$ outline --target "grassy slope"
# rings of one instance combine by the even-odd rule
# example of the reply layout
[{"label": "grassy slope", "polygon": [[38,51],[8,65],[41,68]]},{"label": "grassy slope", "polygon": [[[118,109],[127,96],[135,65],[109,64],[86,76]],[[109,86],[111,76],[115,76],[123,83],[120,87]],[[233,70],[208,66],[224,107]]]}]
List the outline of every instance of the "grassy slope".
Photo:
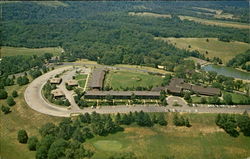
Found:
[{"label": "grassy slope", "polygon": [[[189,128],[184,127],[180,128],[173,126],[172,122],[172,114],[168,114],[169,125],[166,127],[155,126],[151,128],[139,128],[135,126],[126,127],[125,131],[107,136],[108,137],[96,137],[86,142],[85,145],[92,150],[97,151],[94,156],[95,159],[103,158],[104,159],[116,152],[126,152],[131,151],[135,153],[139,158],[148,159],[159,157],[163,155],[174,155],[177,159],[188,158],[193,158],[195,155],[197,159],[202,158],[202,159],[211,158],[244,158],[250,155],[250,151],[248,148],[250,145],[250,139],[241,135],[239,138],[233,138],[229,136],[214,124],[215,114],[187,114],[193,127]],[[13,90],[17,90],[20,96],[15,99],[17,103],[12,109],[12,113],[5,115],[1,114],[1,133],[0,144],[1,142],[0,154],[3,159],[30,159],[34,158],[35,152],[28,151],[27,145],[19,144],[16,138],[16,134],[19,129],[26,129],[29,135],[37,135],[39,126],[47,122],[57,122],[61,119],[41,114],[30,109],[25,103],[22,92],[25,90],[26,86],[11,86],[7,88],[8,92],[12,92]],[[0,100],[0,104],[5,104],[5,100]]]},{"label": "grassy slope", "polygon": [[[17,90],[19,94],[19,97],[15,98],[16,104],[16,105],[11,108],[12,112],[6,115],[4,115],[1,111],[0,115],[1,125],[0,129],[1,133],[0,144],[0,158],[5,159],[30,159],[35,158],[35,153],[28,150],[27,145],[23,144],[19,144],[17,141],[17,131],[21,129],[23,129],[27,130],[29,136],[38,134],[38,129],[39,127],[47,122],[57,122],[61,119],[60,118],[48,116],[37,112],[29,108],[25,102],[23,95],[24,89],[25,91],[26,86],[21,86],[14,85],[16,86],[11,86],[7,87],[8,94],[10,95],[13,90]],[[7,105],[5,101],[6,100],[0,100],[0,105],[5,104],[3,105]]]},{"label": "grassy slope", "polygon": [[[223,63],[227,62],[238,54],[245,52],[250,46],[250,44],[235,41],[231,42],[222,42],[215,38],[157,38],[155,39],[160,39],[171,43],[177,47],[180,48],[184,49],[197,50],[201,53],[210,58],[217,57],[221,58],[223,61]],[[206,39],[209,39],[209,42],[206,42]],[[191,48],[188,48],[189,45],[191,45]],[[205,53],[207,50],[208,54]]]},{"label": "grassy slope", "polygon": [[3,56],[7,56],[24,55],[40,55],[46,53],[51,53],[55,55],[57,55],[61,53],[62,49],[63,48],[58,47],[44,48],[39,48],[35,49],[20,47],[7,47],[3,46],[2,48],[1,46],[1,55]]},{"label": "grassy slope", "polygon": [[241,23],[235,22],[225,21],[213,20],[203,19],[195,17],[189,16],[180,16],[178,17],[182,20],[188,20],[193,21],[207,25],[216,25],[224,27],[230,27],[242,29],[249,29],[250,27],[248,24]]},{"label": "grassy slope", "polygon": [[225,158],[229,159],[238,158],[244,158],[250,155],[249,145],[250,147],[250,138],[242,135],[237,138],[230,137],[221,129],[216,126],[214,122],[215,118],[215,114],[187,114],[193,126],[190,128],[173,126],[172,122],[172,114],[168,114],[169,125],[166,127],[155,126],[151,128],[141,128],[134,126],[126,127],[124,132],[121,132],[104,137],[97,137],[87,141],[86,145],[93,150],[97,151],[93,158],[97,159],[101,158],[104,159],[116,152],[134,152],[139,159],[144,159],[159,158],[163,156],[174,156],[179,159],[193,158],[200,159],[220,159]]},{"label": "grassy slope", "polygon": [[104,83],[105,85],[109,85],[114,89],[118,89],[121,87],[125,88],[128,87],[130,88],[140,86],[147,87],[151,85],[156,86],[160,86],[162,82],[162,77],[154,75],[150,75],[146,73],[131,71],[125,71],[121,70],[119,71],[110,71],[106,76],[105,82]]}]

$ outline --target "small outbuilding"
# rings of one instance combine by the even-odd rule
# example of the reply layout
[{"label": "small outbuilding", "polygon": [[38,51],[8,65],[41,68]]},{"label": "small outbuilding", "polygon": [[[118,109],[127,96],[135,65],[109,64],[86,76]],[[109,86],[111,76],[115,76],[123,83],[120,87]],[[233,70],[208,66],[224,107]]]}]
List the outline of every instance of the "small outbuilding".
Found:
[{"label": "small outbuilding", "polygon": [[55,89],[51,91],[51,94],[56,98],[65,96],[65,94],[59,89]]},{"label": "small outbuilding", "polygon": [[62,78],[53,78],[48,81],[52,84],[60,84],[62,82]]},{"label": "small outbuilding", "polygon": [[68,80],[66,83],[70,86],[78,86],[78,81],[76,80]]}]

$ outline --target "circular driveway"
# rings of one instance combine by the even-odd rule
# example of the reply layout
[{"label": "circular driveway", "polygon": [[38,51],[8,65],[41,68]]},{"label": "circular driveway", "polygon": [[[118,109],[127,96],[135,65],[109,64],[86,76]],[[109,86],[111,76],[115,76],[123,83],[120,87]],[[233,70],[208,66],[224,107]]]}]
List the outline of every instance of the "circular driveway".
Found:
[{"label": "circular driveway", "polygon": [[57,74],[61,73],[65,70],[68,70],[74,67],[70,66],[66,66],[54,70],[42,75],[31,82],[24,92],[24,97],[29,107],[36,111],[49,115],[61,117],[69,117],[74,114],[85,113],[87,112],[90,113],[94,111],[98,113],[125,113],[138,111],[151,112],[170,112],[168,111],[177,112],[189,112],[212,113],[241,113],[246,110],[250,111],[250,106],[239,107],[233,108],[219,108],[197,107],[190,107],[186,106],[182,107],[174,107],[170,104],[172,100],[177,100],[182,102],[186,102],[177,97],[173,96],[169,97],[170,105],[165,107],[163,106],[153,106],[155,105],[149,106],[140,105],[132,106],[124,106],[126,105],[118,106],[106,106],[100,107],[93,109],[89,107],[82,109],[68,109],[62,106],[57,106],[47,102],[42,96],[42,92],[41,91],[44,85],[49,79]]}]

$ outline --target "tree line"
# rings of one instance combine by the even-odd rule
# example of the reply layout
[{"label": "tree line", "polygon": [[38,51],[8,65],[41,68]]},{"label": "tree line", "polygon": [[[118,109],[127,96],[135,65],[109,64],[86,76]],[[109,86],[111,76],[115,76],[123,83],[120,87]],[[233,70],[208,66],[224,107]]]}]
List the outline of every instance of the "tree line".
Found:
[{"label": "tree line", "polygon": [[237,137],[241,134],[239,133],[242,132],[244,136],[250,136],[250,118],[246,110],[244,113],[240,115],[222,114],[218,114],[215,121],[216,125],[225,130],[225,132],[229,134],[230,136]]},{"label": "tree line", "polygon": [[[123,127],[120,125],[129,125],[135,122],[139,126],[145,126],[150,127],[157,123],[160,125],[165,126],[167,125],[164,114],[154,114],[151,116],[148,114],[141,111],[141,112],[130,113],[121,115],[119,113],[113,117],[110,115],[102,115],[95,112],[91,114],[86,113],[80,115],[75,119],[65,118],[58,124],[51,123],[47,123],[40,128],[39,131],[41,138],[37,136],[29,136],[25,130],[19,130],[17,134],[17,138],[20,143],[27,144],[28,148],[32,151],[36,151],[36,159],[55,159],[59,158],[74,159],[78,159],[93,156],[93,152],[84,148],[82,144],[88,139],[92,138],[98,135],[104,136],[121,131],[123,131]],[[127,154],[124,156],[131,155],[132,154]]]}]

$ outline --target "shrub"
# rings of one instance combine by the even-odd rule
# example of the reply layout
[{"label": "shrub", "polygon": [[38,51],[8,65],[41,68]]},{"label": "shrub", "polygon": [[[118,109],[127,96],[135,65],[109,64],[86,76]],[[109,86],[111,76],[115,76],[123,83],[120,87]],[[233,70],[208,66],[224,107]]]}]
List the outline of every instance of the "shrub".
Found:
[{"label": "shrub", "polygon": [[18,132],[18,136],[17,137],[19,142],[22,143],[27,143],[28,137],[27,132],[24,130],[19,130]]},{"label": "shrub", "polygon": [[9,106],[12,106],[16,104],[16,103],[13,98],[14,97],[9,96],[6,101]]}]

